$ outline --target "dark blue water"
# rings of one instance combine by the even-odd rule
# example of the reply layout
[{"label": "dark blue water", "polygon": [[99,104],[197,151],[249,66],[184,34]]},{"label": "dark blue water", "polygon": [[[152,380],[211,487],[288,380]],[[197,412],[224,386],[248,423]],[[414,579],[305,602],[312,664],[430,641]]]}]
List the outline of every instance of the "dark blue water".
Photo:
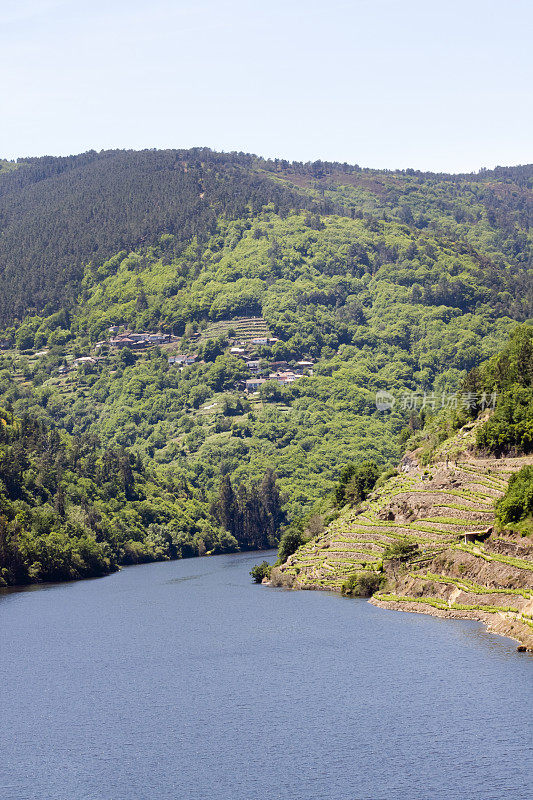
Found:
[{"label": "dark blue water", "polygon": [[435,800],[456,797],[468,800],[520,800],[531,797],[531,656],[516,653],[514,642],[485,633],[481,625],[378,610],[367,603],[319,593],[274,590],[252,584],[247,573],[259,556],[244,554],[134,567],[103,579],[0,595],[0,797],[4,800],[263,800]]}]

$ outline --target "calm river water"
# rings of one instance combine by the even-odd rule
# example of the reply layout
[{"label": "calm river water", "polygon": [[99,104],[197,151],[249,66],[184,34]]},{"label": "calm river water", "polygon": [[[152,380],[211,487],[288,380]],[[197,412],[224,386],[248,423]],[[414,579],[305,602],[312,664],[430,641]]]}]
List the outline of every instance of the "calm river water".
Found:
[{"label": "calm river water", "polygon": [[241,554],[132,567],[103,579],[51,586],[0,595],[0,793],[2,800],[400,800],[497,800],[531,798],[531,681],[533,658],[516,652],[516,643],[485,633],[481,625],[379,610],[365,602],[319,593],[275,590],[251,584],[248,571],[264,554]]}]

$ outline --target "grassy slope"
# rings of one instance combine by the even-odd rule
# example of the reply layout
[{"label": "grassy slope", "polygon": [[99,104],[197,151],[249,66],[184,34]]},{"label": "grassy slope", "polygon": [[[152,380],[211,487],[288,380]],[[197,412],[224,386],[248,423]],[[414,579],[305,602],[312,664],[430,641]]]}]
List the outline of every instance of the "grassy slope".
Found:
[{"label": "grassy slope", "polygon": [[[464,544],[464,534],[468,532],[484,533],[494,525],[494,501],[504,493],[510,475],[524,465],[533,463],[533,457],[491,459],[475,457],[466,447],[472,435],[461,430],[452,441],[448,440],[437,453],[434,462],[427,469],[417,466],[392,478],[357,510],[346,508],[322,535],[303,546],[273,573],[273,582],[300,588],[340,591],[345,580],[355,573],[384,570],[387,581],[371,602],[388,608],[464,618],[482,619],[494,630],[518,640],[533,649],[533,543],[530,536],[521,536],[508,531],[492,532],[485,540]],[[382,561],[386,545],[406,538],[420,545],[416,556],[408,562]],[[455,451],[462,442],[463,451],[456,464],[451,460],[446,464],[446,452]]]}]

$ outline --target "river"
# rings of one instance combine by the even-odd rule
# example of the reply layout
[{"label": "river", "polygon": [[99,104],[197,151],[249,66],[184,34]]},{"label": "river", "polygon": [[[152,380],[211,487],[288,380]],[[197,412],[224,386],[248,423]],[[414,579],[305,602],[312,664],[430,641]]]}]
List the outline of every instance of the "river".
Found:
[{"label": "river", "polygon": [[531,795],[531,655],[517,653],[515,642],[486,633],[481,624],[387,611],[364,602],[322,593],[276,590],[252,584],[248,572],[265,554],[250,553],[131,567],[107,578],[0,593],[0,797],[4,800],[208,800],[442,800],[456,797],[468,800],[524,800]]}]

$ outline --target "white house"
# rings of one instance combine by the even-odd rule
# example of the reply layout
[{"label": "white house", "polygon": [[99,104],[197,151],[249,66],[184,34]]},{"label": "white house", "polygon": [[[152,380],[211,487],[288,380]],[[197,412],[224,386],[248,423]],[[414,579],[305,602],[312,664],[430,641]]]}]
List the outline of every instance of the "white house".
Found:
[{"label": "white house", "polygon": [[253,378],[245,381],[245,388],[247,392],[252,392],[256,391],[265,383],[265,379],[261,378]]}]

